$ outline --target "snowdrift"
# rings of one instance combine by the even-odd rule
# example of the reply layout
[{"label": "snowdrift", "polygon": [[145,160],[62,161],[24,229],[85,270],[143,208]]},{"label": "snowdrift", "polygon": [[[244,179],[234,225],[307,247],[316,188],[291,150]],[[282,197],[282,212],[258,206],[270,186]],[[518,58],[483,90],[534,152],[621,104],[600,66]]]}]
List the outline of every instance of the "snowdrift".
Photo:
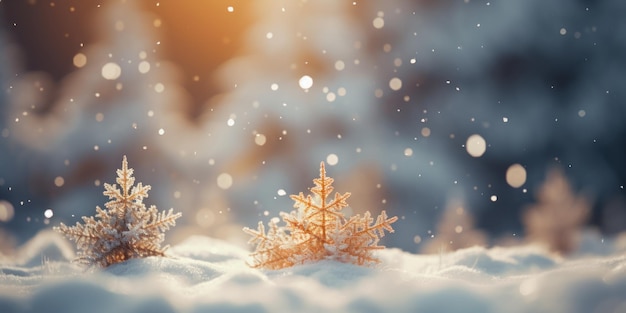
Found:
[{"label": "snowdrift", "polygon": [[256,270],[247,266],[249,251],[220,240],[199,236],[191,237],[168,250],[168,257],[153,257],[132,260],[102,269],[85,269],[69,262],[73,257],[72,247],[56,233],[45,231],[26,244],[13,256],[0,258],[0,311],[4,313],[19,312],[297,312],[600,312],[616,313],[626,312],[626,254],[615,248],[609,253],[586,256],[582,254],[569,258],[555,256],[536,246],[496,247],[488,249],[477,247],[436,255],[416,255],[396,249],[388,249],[377,252],[383,264],[374,268],[361,267],[329,260],[275,271]]}]

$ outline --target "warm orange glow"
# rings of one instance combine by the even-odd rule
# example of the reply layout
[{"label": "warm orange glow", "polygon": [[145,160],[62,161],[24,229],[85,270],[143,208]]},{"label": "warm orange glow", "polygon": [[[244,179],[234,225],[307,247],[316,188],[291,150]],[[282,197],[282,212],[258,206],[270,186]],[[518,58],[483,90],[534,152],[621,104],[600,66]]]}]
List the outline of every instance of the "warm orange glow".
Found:
[{"label": "warm orange glow", "polygon": [[208,73],[215,73],[218,68],[243,49],[246,33],[253,23],[252,14],[255,5],[244,3],[237,5],[230,1],[159,1],[159,6],[152,4],[145,8],[157,15],[153,26],[159,28],[159,39],[166,58],[175,62],[187,76],[183,78],[184,86],[194,98],[193,104],[200,105],[210,98],[221,92],[211,79],[203,80],[193,79]]}]

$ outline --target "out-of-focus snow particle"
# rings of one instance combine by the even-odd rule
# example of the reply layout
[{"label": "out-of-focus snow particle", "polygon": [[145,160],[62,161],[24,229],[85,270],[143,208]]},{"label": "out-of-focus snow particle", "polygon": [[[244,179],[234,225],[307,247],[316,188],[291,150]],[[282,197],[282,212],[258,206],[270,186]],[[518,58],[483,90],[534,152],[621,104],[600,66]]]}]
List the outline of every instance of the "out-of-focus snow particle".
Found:
[{"label": "out-of-focus snow particle", "polygon": [[506,180],[508,184],[512,187],[517,188],[521,187],[526,181],[527,177],[527,174],[525,168],[521,165],[516,163],[516,164],[511,165],[507,170],[506,175]]},{"label": "out-of-focus snow particle", "polygon": [[326,162],[331,166],[333,166],[337,164],[339,160],[337,155],[335,154],[329,154],[326,159]]},{"label": "out-of-focus snow particle", "polygon": [[232,186],[233,182],[232,176],[230,174],[226,173],[222,173],[217,177],[217,181],[218,187],[225,190],[230,188]]},{"label": "out-of-focus snow particle", "polygon": [[234,12],[234,7],[232,6],[228,6],[227,8],[227,12],[231,13]]},{"label": "out-of-focus snow particle", "polygon": [[53,217],[54,213],[52,209],[46,209],[44,212],[44,216],[47,218],[49,218]]},{"label": "out-of-focus snow particle", "polygon": [[165,86],[161,83],[157,83],[154,87],[154,90],[158,93],[162,93],[164,90]]},{"label": "out-of-focus snow particle", "polygon": [[402,88],[402,82],[399,78],[395,77],[389,81],[389,86],[392,90],[396,91]]},{"label": "out-of-focus snow particle", "polygon": [[421,243],[422,239],[421,236],[417,235],[415,235],[413,240],[415,244],[417,244]]},{"label": "out-of-focus snow particle", "polygon": [[313,78],[308,75],[303,75],[299,80],[299,85],[301,88],[306,90],[312,87],[313,83]]},{"label": "out-of-focus snow particle", "polygon": [[469,137],[468,138],[466,144],[466,149],[469,154],[473,157],[480,157],[485,153],[486,149],[486,143],[485,139],[481,136],[477,134],[474,134]]},{"label": "out-of-focus snow particle", "polygon": [[413,150],[410,148],[406,148],[404,151],[404,156],[409,157],[413,155]]},{"label": "out-of-focus snow particle", "polygon": [[256,145],[263,146],[266,142],[266,136],[262,134],[256,134],[254,140]]},{"label": "out-of-focus snow particle", "polygon": [[584,110],[579,110],[578,112],[578,116],[582,118],[582,117],[586,116],[586,111]]},{"label": "out-of-focus snow particle", "polygon": [[336,61],[334,66],[337,71],[342,71],[345,67],[345,63],[341,60],[337,60],[339,61]]},{"label": "out-of-focus snow particle", "polygon": [[73,65],[78,68],[81,68],[85,66],[87,62],[87,58],[85,54],[81,53],[77,53],[73,58]]},{"label": "out-of-focus snow particle", "polygon": [[497,200],[497,196],[495,195],[491,195],[490,199],[492,202],[496,202]]},{"label": "out-of-focus snow particle", "polygon": [[345,96],[347,93],[346,89],[344,87],[340,87],[339,89],[338,87],[337,94],[340,96]]},{"label": "out-of-focus snow particle", "polygon": [[227,125],[230,126],[234,126],[235,122],[234,117],[233,119],[232,117],[227,120]]},{"label": "out-of-focus snow particle", "polygon": [[162,128],[161,127],[158,131],[158,134],[162,136],[163,135],[165,134],[165,130]]},{"label": "out-of-focus snow particle", "polygon": [[431,130],[427,127],[425,127],[421,129],[421,135],[424,137],[429,137],[431,134]]},{"label": "out-of-focus snow particle", "polygon": [[121,73],[121,67],[117,64],[113,62],[109,62],[104,65],[101,70],[101,74],[105,79],[110,80],[114,80],[120,77]]},{"label": "out-of-focus snow particle", "polygon": [[530,296],[534,293],[536,292],[538,286],[537,279],[535,278],[530,278],[525,280],[520,284],[519,289],[520,294],[524,296]]},{"label": "out-of-focus snow particle", "polygon": [[380,29],[384,27],[384,19],[381,17],[379,16],[375,18],[374,19],[372,23],[375,29]]},{"label": "out-of-focus snow particle", "polygon": [[509,121],[508,117],[503,117],[502,120],[505,124],[506,123]]},{"label": "out-of-focus snow particle", "polygon": [[329,92],[326,96],[326,100],[329,102],[334,102],[336,98],[336,96],[334,92]]},{"label": "out-of-focus snow particle", "polygon": [[117,20],[114,25],[114,28],[118,31],[123,31],[125,27],[125,25],[123,21],[119,20]]},{"label": "out-of-focus snow particle", "polygon": [[278,84],[274,83],[272,83],[270,87],[272,91],[274,91],[278,90],[279,86]]},{"label": "out-of-focus snow particle", "polygon": [[283,189],[279,189],[277,192],[278,195],[280,196],[284,196],[286,195],[286,191]]},{"label": "out-of-focus snow particle", "polygon": [[566,35],[567,31],[566,28],[561,28],[559,32],[561,36],[562,35]]},{"label": "out-of-focus snow particle", "polygon": [[0,222],[7,222],[11,220],[13,218],[14,214],[14,210],[13,205],[9,202],[4,200],[0,200]]},{"label": "out-of-focus snow particle", "polygon": [[196,214],[196,222],[200,227],[204,228],[208,228],[214,224],[215,218],[214,214],[210,209],[206,208],[201,208],[203,209],[198,210]]},{"label": "out-of-focus snow particle", "polygon": [[64,178],[60,176],[56,176],[58,177],[55,177],[54,182],[55,186],[60,187],[62,187],[64,184]]},{"label": "out-of-focus snow particle", "polygon": [[268,39],[272,39],[273,37],[273,33],[271,32],[267,32],[266,34],[266,38]]},{"label": "out-of-focus snow particle", "polygon": [[149,62],[147,61],[141,61],[138,66],[138,70],[141,74],[145,74],[149,72],[151,67]]}]

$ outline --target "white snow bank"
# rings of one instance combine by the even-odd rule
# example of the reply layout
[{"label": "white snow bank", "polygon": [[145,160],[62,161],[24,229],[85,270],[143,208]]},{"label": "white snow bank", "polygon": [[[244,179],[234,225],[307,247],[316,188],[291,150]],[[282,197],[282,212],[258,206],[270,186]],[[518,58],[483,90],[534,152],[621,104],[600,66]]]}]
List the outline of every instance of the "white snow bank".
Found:
[{"label": "white snow bank", "polygon": [[381,267],[368,268],[328,261],[275,271],[252,270],[245,263],[248,251],[219,240],[203,237],[192,237],[168,250],[170,257],[138,259],[115,265],[103,270],[86,270],[68,263],[73,254],[66,243],[57,234],[45,232],[23,247],[13,263],[0,265],[0,312],[215,312],[520,312],[595,312],[626,313],[626,254],[620,253],[581,257],[570,259],[556,257],[534,246],[525,246],[486,249],[477,247],[439,255],[415,255],[395,249],[380,251]]}]

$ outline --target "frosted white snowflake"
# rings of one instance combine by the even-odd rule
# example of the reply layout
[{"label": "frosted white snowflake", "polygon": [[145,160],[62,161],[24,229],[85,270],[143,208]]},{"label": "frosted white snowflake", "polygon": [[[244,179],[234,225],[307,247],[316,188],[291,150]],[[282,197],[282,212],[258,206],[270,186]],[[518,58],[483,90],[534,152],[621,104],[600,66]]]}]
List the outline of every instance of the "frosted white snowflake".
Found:
[{"label": "frosted white snowflake", "polygon": [[75,226],[67,226],[63,223],[53,229],[64,234],[71,240],[75,241],[79,250],[77,261],[84,264],[106,267],[133,258],[138,258],[152,256],[164,256],[164,252],[168,247],[161,247],[164,237],[163,232],[175,225],[175,220],[180,217],[181,213],[174,214],[172,210],[159,212],[154,205],[146,208],[142,200],[148,197],[148,192],[151,188],[150,184],[145,186],[140,182],[134,187],[133,169],[128,167],[126,156],[123,156],[122,169],[117,170],[117,182],[121,188],[121,191],[116,184],[104,184],[105,190],[103,194],[109,197],[110,201],[105,204],[106,211],[97,206],[95,218],[83,216],[84,224],[77,222]]}]

